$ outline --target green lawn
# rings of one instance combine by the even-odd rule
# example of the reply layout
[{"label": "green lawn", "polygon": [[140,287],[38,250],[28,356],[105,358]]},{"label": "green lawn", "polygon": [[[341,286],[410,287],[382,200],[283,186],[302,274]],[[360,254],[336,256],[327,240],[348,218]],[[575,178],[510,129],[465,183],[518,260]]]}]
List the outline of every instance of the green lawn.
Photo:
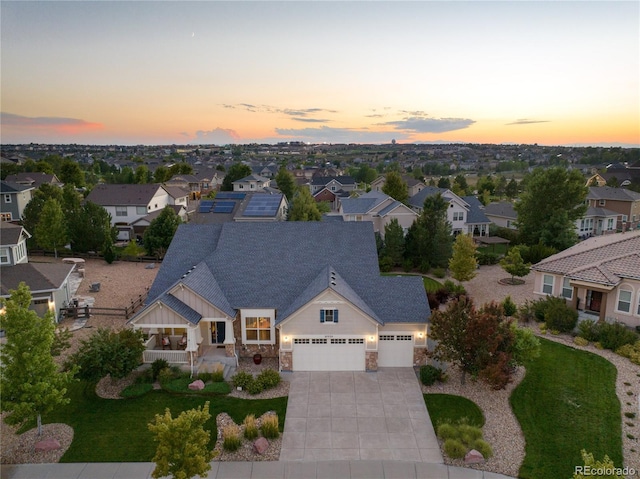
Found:
[{"label": "green lawn", "polygon": [[[424,276],[422,277],[425,290],[428,292],[434,292],[443,287],[442,283],[434,279]],[[418,276],[412,274],[398,273],[392,272],[394,273],[381,273],[382,276]]]},{"label": "green lawn", "polygon": [[599,356],[541,339],[541,356],[528,364],[525,378],[512,394],[510,400],[514,412],[522,428],[526,441],[526,456],[518,476],[524,479],[551,479],[572,477],[575,465],[583,465],[580,454],[581,449],[585,449],[600,459],[606,454],[613,460],[616,466],[622,466],[621,416],[620,405],[615,392],[616,369],[611,363]]},{"label": "green lawn", "polygon": [[488,253],[492,253],[500,255],[506,255],[508,250],[509,246],[508,244],[495,244],[493,245],[477,247],[477,252]]},{"label": "green lawn", "polygon": [[217,433],[215,425],[215,418],[218,413],[227,412],[239,425],[245,416],[252,413],[257,417],[270,410],[275,410],[279,417],[281,431],[283,427],[287,402],[287,397],[267,400],[244,400],[226,396],[178,395],[156,390],[135,399],[111,400],[99,398],[95,393],[95,387],[86,383],[74,383],[69,391],[70,404],[45,417],[43,422],[49,423],[62,422],[74,428],[74,440],[60,462],[150,462],[155,452],[156,446],[146,425],[154,420],[155,414],[162,413],[168,407],[175,418],[181,411],[198,407],[209,401],[212,418],[205,426],[211,432],[211,448],[215,444]]},{"label": "green lawn", "polygon": [[439,424],[446,423],[455,424],[464,418],[472,425],[482,427],[485,421],[482,411],[474,402],[466,398],[460,396],[445,394],[424,394],[424,398],[432,423],[436,429]]}]

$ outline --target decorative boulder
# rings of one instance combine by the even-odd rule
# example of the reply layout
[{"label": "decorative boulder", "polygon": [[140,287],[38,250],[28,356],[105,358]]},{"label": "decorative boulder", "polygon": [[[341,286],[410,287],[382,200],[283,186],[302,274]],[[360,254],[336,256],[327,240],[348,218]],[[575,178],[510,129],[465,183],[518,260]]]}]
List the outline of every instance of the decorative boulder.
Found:
[{"label": "decorative boulder", "polygon": [[46,452],[60,449],[61,445],[59,441],[52,438],[50,438],[45,440],[37,442],[35,445],[35,452]]},{"label": "decorative boulder", "polygon": [[191,390],[203,390],[205,386],[204,382],[203,381],[198,379],[198,380],[195,381],[189,384],[188,388]]},{"label": "decorative boulder", "polygon": [[263,437],[260,437],[255,441],[253,446],[256,453],[261,455],[265,453],[269,446],[269,443],[267,439]]},{"label": "decorative boulder", "polygon": [[465,455],[464,462],[466,464],[477,464],[484,463],[485,459],[483,455],[478,451],[474,449],[472,449]]}]

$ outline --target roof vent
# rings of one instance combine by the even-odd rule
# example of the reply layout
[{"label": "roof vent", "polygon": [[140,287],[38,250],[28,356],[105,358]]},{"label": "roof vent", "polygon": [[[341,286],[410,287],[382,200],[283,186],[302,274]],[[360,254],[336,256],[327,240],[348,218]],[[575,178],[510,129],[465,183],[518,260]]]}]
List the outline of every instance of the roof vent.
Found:
[{"label": "roof vent", "polygon": [[331,281],[331,285],[336,286],[337,283],[335,281]]}]

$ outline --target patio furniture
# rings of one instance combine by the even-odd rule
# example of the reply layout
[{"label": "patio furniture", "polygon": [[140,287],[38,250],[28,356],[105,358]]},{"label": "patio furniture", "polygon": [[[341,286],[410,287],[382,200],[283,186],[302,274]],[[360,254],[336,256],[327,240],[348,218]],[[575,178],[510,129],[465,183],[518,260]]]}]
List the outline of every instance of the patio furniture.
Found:
[{"label": "patio furniture", "polygon": [[92,283],[90,286],[90,292],[99,292],[101,284],[99,283]]},{"label": "patio furniture", "polygon": [[164,336],[161,341],[162,347],[163,350],[167,349],[172,350],[170,338],[168,336]]},{"label": "patio furniture", "polygon": [[185,333],[181,338],[178,343],[178,349],[180,349],[185,350],[187,345],[187,336]]}]

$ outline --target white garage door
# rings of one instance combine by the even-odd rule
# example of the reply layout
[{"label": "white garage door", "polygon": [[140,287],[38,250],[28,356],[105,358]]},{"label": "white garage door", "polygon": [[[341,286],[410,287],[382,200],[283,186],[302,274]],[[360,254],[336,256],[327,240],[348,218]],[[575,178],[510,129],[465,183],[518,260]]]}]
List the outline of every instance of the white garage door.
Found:
[{"label": "white garage door", "polygon": [[379,335],[378,348],[378,367],[413,367],[413,337],[411,334],[387,333]]},{"label": "white garage door", "polygon": [[365,358],[364,339],[360,338],[293,338],[293,371],[365,371]]}]

